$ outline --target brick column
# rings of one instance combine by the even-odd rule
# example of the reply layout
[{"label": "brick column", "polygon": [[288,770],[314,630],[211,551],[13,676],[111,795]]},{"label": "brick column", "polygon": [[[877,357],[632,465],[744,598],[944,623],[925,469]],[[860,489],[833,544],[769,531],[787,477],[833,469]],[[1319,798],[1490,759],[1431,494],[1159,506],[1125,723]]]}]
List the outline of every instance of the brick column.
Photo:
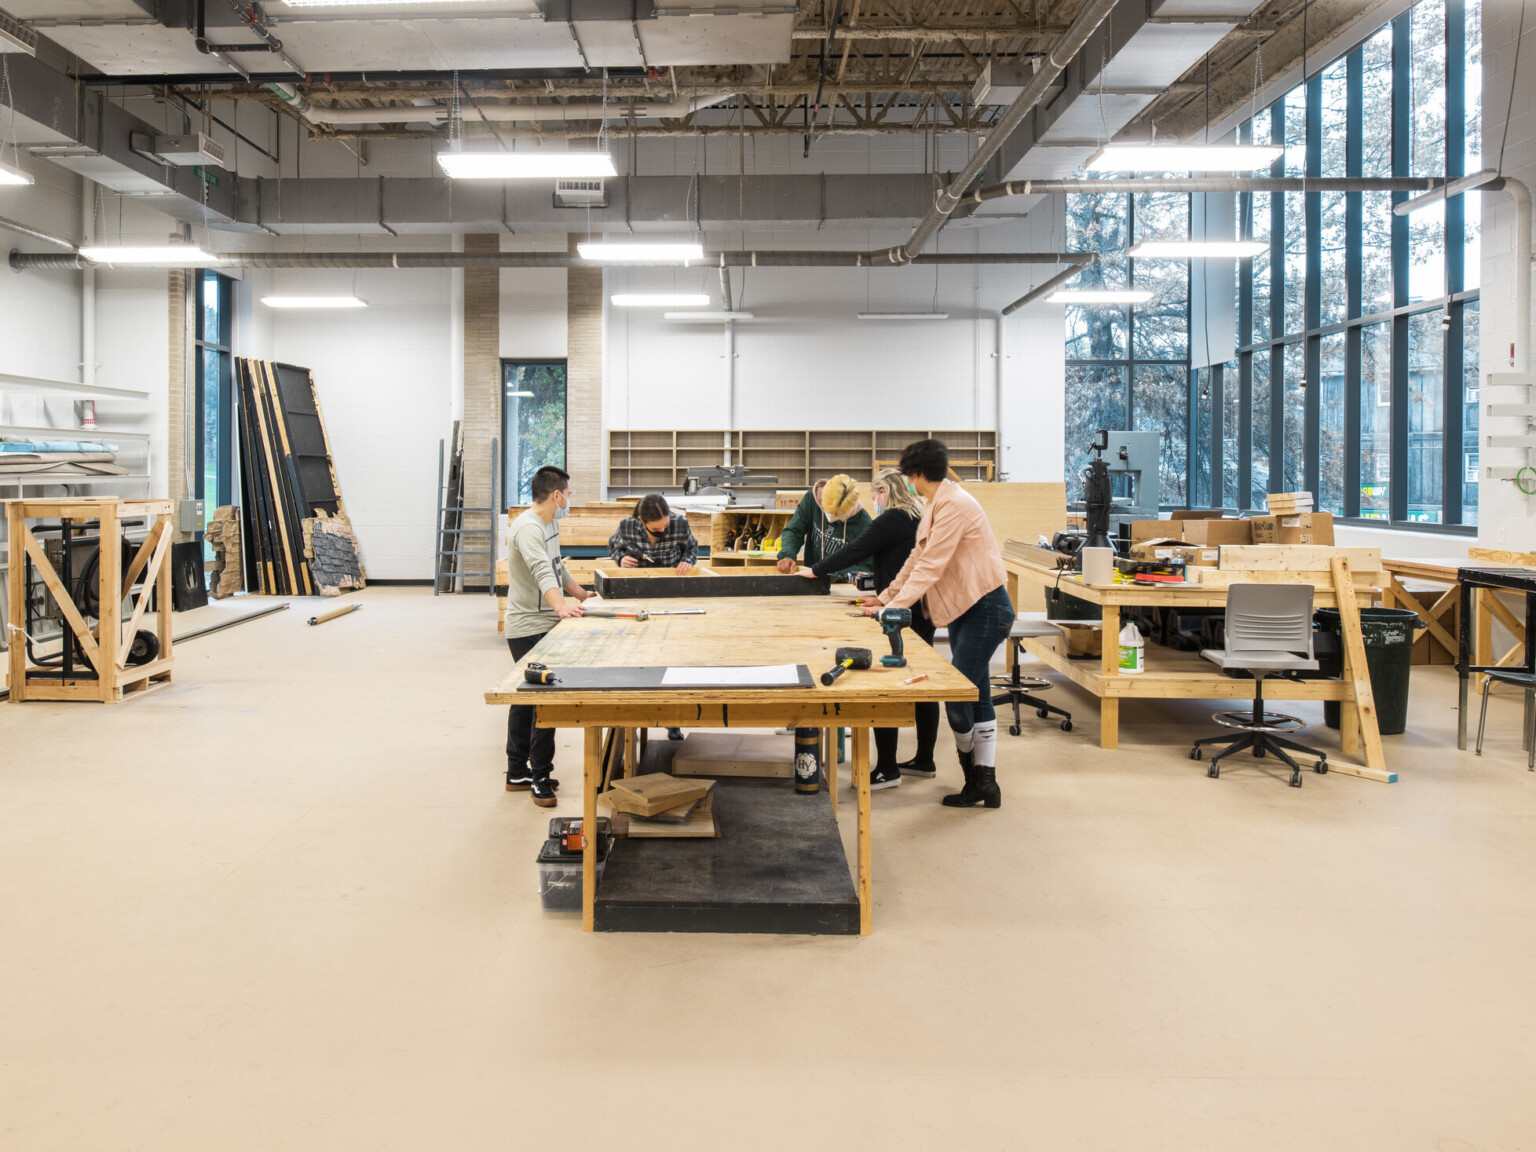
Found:
[{"label": "brick column", "polygon": [[[599,268],[572,268],[567,271],[567,431],[566,468],[571,474],[578,503],[604,499],[603,485],[605,449],[603,423],[603,271]],[[569,237],[570,252],[575,253],[577,237]]]},{"label": "brick column", "polygon": [[[499,270],[470,268],[464,271],[464,391],[465,505],[482,508],[491,502],[491,440],[501,436],[501,399]],[[500,251],[500,237],[496,234],[473,234],[464,236],[465,253],[495,253]],[[465,528],[485,529],[487,519],[482,515],[466,516]],[[461,570],[480,571],[485,565],[471,557],[462,558]],[[478,547],[485,541],[479,537],[468,537],[472,547]]]},{"label": "brick column", "polygon": [[[166,468],[167,468],[167,498],[177,501],[188,498],[188,399],[189,377],[188,373],[189,339],[187,308],[187,273],[182,270],[173,270],[168,273],[168,359]],[[178,531],[175,540],[184,541],[191,537]]]}]

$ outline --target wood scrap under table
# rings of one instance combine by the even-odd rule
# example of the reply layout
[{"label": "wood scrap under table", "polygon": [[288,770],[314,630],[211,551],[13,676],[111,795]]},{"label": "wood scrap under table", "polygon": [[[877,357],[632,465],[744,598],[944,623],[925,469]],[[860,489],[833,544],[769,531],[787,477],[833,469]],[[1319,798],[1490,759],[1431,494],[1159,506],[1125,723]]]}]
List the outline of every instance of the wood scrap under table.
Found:
[{"label": "wood scrap under table", "polygon": [[[915,703],[977,699],[976,687],[926,644],[907,643],[908,668],[877,668],[843,675],[830,686],[771,688],[591,689],[551,692],[525,685],[523,666],[533,660],[552,668],[619,669],[661,664],[677,667],[802,664],[818,673],[831,665],[838,646],[882,647],[884,638],[876,621],[847,616],[847,604],[837,597],[752,597],[655,601],[653,608],[704,607],[706,615],[658,616],[646,621],[620,618],[563,619],[484,699],[489,705],[534,704],[539,727],[584,729],[583,817],[594,828],[604,761],[604,729],[617,729],[623,736],[612,743],[629,751],[637,728],[666,727],[715,729],[843,726],[853,728],[852,774],[857,791],[857,879],[862,935],[872,928],[870,786],[870,727],[909,725]],[[596,837],[584,853],[583,930],[594,931],[596,887]],[[922,671],[929,678],[907,686],[900,681]]]}]

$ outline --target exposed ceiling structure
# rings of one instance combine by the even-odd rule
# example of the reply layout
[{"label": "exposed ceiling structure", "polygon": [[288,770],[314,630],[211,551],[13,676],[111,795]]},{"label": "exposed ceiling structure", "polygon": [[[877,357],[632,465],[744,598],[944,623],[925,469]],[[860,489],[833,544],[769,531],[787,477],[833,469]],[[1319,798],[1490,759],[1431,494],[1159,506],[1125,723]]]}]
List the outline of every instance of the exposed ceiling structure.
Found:
[{"label": "exposed ceiling structure", "polygon": [[[6,10],[44,38],[31,80],[18,84],[17,110],[33,127],[32,152],[119,191],[160,197],[171,215],[272,232],[460,231],[488,225],[535,231],[569,226],[546,198],[498,188],[449,193],[445,179],[255,180],[238,171],[209,187],[127,145],[140,92],[200,109],[213,100],[259,102],[313,139],[434,141],[456,134],[501,141],[592,137],[600,128],[631,141],[660,136],[789,136],[814,160],[817,141],[838,135],[903,133],[981,141],[1083,7],[1083,0],[416,0],[0,0]],[[1187,138],[1251,97],[1258,51],[1266,74],[1276,76],[1382,0],[1277,0],[1252,11],[1249,0],[1120,0],[987,167],[987,181],[1068,176],[1107,138]],[[935,180],[897,162],[855,186],[758,174],[750,196],[734,181],[692,204],[660,177],[612,188],[603,216],[633,229],[715,219],[730,227],[906,224],[922,212]],[[964,204],[953,219],[1018,213],[1027,205],[1017,201]]]}]

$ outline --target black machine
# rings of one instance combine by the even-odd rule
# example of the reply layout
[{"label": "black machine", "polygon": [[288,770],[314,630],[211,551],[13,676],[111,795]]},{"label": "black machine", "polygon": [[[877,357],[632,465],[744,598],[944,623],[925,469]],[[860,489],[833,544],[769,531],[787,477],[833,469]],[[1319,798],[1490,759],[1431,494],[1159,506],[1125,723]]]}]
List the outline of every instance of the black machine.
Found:
[{"label": "black machine", "polygon": [[1095,455],[1085,470],[1084,500],[1086,537],[1078,550],[1080,555],[1081,548],[1114,548],[1109,534],[1110,518],[1113,507],[1113,492],[1108,463],[1103,460],[1103,454],[1108,448],[1108,429],[1100,429],[1087,449]]},{"label": "black machine", "polygon": [[[28,657],[37,667],[28,676],[75,680],[93,680],[99,677],[56,598],[37,573],[30,554],[24,561],[25,608],[23,626]],[[42,540],[50,563],[88,628],[96,632],[101,609],[100,536],[82,530],[75,522],[63,520],[55,535]],[[155,631],[140,628],[128,644],[127,664],[138,667],[151,662],[159,656],[159,638]],[[44,620],[59,623],[60,647],[56,652],[39,651],[40,633],[45,632]],[[122,555],[120,571],[127,573],[137,551],[125,537],[117,541]],[[155,597],[156,589],[144,589],[140,594]]]}]

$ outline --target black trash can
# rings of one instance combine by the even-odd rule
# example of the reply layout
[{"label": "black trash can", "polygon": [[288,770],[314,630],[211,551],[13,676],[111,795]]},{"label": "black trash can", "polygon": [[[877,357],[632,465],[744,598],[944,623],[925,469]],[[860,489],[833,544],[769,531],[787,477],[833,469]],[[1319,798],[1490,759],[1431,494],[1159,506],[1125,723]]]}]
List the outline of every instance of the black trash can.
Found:
[{"label": "black trash can", "polygon": [[[1384,735],[1403,734],[1406,729],[1409,701],[1410,659],[1416,628],[1422,626],[1420,616],[1411,610],[1391,608],[1362,608],[1360,612],[1366,657],[1376,708],[1380,733]],[[1323,608],[1315,611],[1314,618],[1322,634],[1316,655],[1323,673],[1336,678],[1343,675],[1343,644],[1339,610]],[[1336,729],[1340,727],[1341,705],[1339,701],[1326,701],[1324,706],[1326,726]]]}]

